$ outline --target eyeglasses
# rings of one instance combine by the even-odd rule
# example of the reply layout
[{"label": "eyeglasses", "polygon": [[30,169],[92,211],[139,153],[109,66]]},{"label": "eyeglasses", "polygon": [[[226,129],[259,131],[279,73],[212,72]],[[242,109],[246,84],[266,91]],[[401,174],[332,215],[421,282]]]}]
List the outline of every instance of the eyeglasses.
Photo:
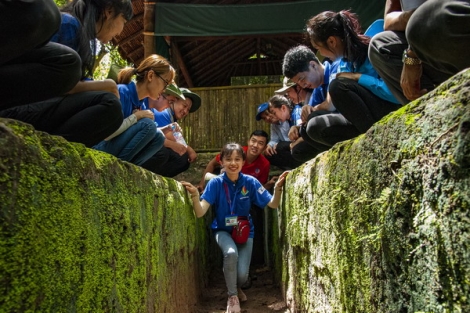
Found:
[{"label": "eyeglasses", "polygon": [[171,105],[173,105],[175,101],[173,100],[168,99],[167,96],[166,96],[162,93],[161,95],[163,98],[164,99]]},{"label": "eyeglasses", "polygon": [[157,73],[155,72],[156,75],[161,79],[162,79],[162,80],[165,84],[164,89],[166,89],[166,88],[169,84],[170,83]]}]

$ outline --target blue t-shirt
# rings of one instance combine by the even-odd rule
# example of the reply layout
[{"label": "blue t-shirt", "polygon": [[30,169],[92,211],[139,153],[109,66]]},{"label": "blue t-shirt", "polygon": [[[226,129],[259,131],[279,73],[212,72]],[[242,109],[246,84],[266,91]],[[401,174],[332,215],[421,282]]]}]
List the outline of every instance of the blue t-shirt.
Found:
[{"label": "blue t-shirt", "polygon": [[388,101],[394,103],[399,104],[398,100],[394,97],[385,83],[373,67],[368,58],[367,57],[365,61],[359,68],[355,68],[352,63],[348,61],[343,58],[340,62],[338,73],[345,72],[353,72],[362,74],[358,82],[359,84],[367,89],[380,98]]},{"label": "blue t-shirt", "polygon": [[79,20],[73,16],[67,13],[61,13],[61,24],[59,30],[54,34],[50,40],[52,42],[60,43],[69,47],[76,51],[78,50],[79,46],[79,33],[81,26]]},{"label": "blue t-shirt", "polygon": [[[244,216],[248,217],[250,224],[250,233],[249,237],[253,239],[254,233],[254,226],[250,214],[250,210],[253,204],[263,209],[271,200],[272,196],[261,184],[257,179],[249,175],[240,173],[236,184],[230,181],[228,177],[224,173],[210,180],[207,184],[201,199],[205,200],[214,207],[215,217],[210,228],[215,231],[222,230],[232,233],[233,226],[225,226],[225,217],[230,216],[232,213],[238,216]],[[224,185],[227,187],[228,195],[227,197]],[[230,207],[228,198],[232,204]]]},{"label": "blue t-shirt", "polygon": [[141,101],[139,101],[135,83],[131,82],[128,84],[119,84],[117,85],[120,96],[120,100],[122,108],[123,117],[124,119],[128,117],[132,114],[134,109],[140,109],[141,105]]},{"label": "blue t-shirt", "polygon": [[155,121],[158,127],[163,127],[174,122],[176,122],[175,121],[172,110],[168,108],[162,111],[158,111],[158,110],[152,108],[151,111],[152,111],[154,115]]},{"label": "blue t-shirt", "polygon": [[302,108],[302,104],[296,104],[293,109],[289,120],[289,126],[297,126],[301,124],[302,123],[301,116]]},{"label": "blue t-shirt", "polygon": [[308,105],[315,106],[322,103],[327,99],[327,95],[330,82],[335,78],[337,73],[340,60],[336,60],[332,63],[326,61],[323,63],[324,69],[324,83],[320,86],[314,89],[311,97],[309,101]]}]

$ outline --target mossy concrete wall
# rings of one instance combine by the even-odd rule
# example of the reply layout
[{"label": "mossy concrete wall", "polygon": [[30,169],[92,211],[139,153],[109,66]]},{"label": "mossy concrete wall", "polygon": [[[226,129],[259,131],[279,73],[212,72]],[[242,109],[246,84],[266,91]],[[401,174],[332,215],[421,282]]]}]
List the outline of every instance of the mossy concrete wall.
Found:
[{"label": "mossy concrete wall", "polygon": [[163,178],[106,154],[86,148],[82,145],[68,142],[61,138],[34,131],[32,126],[0,118],[0,312],[191,312],[206,279],[207,233],[204,219],[196,219],[187,196],[181,185],[170,179]]},{"label": "mossy concrete wall", "polygon": [[470,312],[470,70],[456,76],[429,94],[384,118],[365,134],[353,140],[344,142],[292,172],[288,177],[284,202],[279,211],[279,246],[283,256],[277,260],[287,302],[292,312]]}]

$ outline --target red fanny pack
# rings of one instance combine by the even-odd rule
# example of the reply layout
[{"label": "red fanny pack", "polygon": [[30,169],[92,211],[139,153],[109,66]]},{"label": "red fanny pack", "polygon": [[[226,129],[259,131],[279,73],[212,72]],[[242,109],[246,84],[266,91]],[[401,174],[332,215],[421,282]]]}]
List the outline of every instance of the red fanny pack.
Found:
[{"label": "red fanny pack", "polygon": [[249,220],[245,217],[238,217],[238,225],[234,226],[232,232],[232,238],[236,244],[242,244],[246,243],[249,237],[250,231],[250,225]]}]

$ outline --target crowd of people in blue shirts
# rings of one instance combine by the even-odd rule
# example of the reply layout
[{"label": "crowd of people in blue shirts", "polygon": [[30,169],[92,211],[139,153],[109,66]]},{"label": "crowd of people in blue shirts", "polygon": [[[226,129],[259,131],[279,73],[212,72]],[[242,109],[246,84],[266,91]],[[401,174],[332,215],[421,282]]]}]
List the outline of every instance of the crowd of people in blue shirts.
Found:
[{"label": "crowd of people in blue shirts", "polygon": [[[198,186],[181,182],[190,194],[196,216],[203,216],[210,206],[214,207],[215,217],[211,227],[224,256],[224,274],[228,290],[227,313],[240,313],[240,301],[246,301],[247,297],[240,288],[247,280],[253,245],[254,227],[249,215],[252,206],[277,208],[288,171],[269,180],[269,164],[285,170],[293,169],[336,144],[364,133],[381,118],[405,104],[422,96],[456,73],[469,67],[470,62],[465,53],[469,46],[470,4],[468,0],[386,0],[384,19],[375,23],[363,32],[357,16],[349,10],[322,12],[309,19],[304,28],[312,47],[299,45],[287,50],[282,65],[284,84],[268,101],[258,106],[256,118],[270,124],[270,137],[265,131],[253,131],[246,147],[232,142],[224,146],[220,154],[209,163]],[[16,119],[31,124],[35,128],[110,154],[164,176],[173,177],[187,169],[197,156],[195,150],[176,136],[181,129],[177,122],[201,107],[201,97],[188,89],[178,87],[175,82],[175,70],[168,60],[158,55],[149,56],[137,66],[122,68],[116,81],[108,79],[98,81],[91,79],[94,69],[98,42],[105,44],[120,33],[133,15],[131,0],[73,0],[59,10],[53,0],[36,0],[0,1],[0,98],[0,117]],[[232,231],[242,218],[249,221],[249,233],[244,243],[235,243]],[[222,173],[208,180],[207,175],[217,168]],[[318,58],[317,53],[324,58],[322,63]]]},{"label": "crowd of people in blue shirts", "polygon": [[[182,130],[177,122],[201,106],[201,97],[187,89],[177,87],[175,83],[175,71],[168,60],[158,55],[150,55],[137,66],[124,68],[119,72],[117,81],[110,79],[92,80],[98,42],[104,44],[121,33],[125,24],[133,15],[132,3],[128,1],[102,0],[74,0],[59,10],[52,0],[32,1],[1,2],[2,46],[0,60],[0,72],[3,76],[1,94],[3,99],[0,109],[0,116],[18,120],[31,124],[38,130],[61,136],[70,141],[82,143],[88,147],[105,152],[164,176],[172,177],[186,170],[196,158],[196,152],[188,145],[177,142],[174,133]],[[25,86],[26,76],[32,83]]]}]

